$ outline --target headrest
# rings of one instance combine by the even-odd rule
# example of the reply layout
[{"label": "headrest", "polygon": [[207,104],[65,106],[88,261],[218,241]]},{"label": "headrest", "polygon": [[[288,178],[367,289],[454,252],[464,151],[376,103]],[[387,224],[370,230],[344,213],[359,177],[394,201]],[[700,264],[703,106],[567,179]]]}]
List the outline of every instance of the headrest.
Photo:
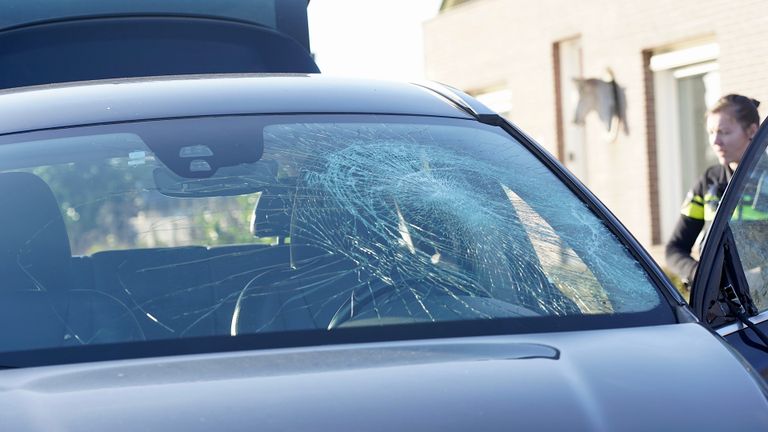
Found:
[{"label": "headrest", "polygon": [[58,204],[49,186],[40,178],[33,174],[21,172],[0,173],[0,290],[51,290],[61,286],[63,281],[68,278],[71,253],[68,237]]},{"label": "headrest", "polygon": [[254,209],[254,214],[251,221],[251,233],[256,237],[280,237],[282,238],[290,236],[290,230],[291,214],[293,203],[293,199],[295,192],[295,186],[287,184],[276,184],[262,191],[259,196]]}]

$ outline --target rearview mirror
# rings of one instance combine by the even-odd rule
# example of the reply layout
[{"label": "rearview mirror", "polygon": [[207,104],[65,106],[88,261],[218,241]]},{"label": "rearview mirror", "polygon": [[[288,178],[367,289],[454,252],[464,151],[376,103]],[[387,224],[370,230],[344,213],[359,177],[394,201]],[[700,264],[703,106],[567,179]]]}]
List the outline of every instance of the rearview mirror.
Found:
[{"label": "rearview mirror", "polygon": [[[149,122],[142,125],[140,136],[155,155],[175,176],[190,179],[201,179],[217,176],[221,179],[227,175],[218,174],[219,169],[252,163],[260,160],[264,151],[263,134],[263,124],[257,121],[245,120],[241,117],[203,118],[174,120],[173,127],[168,127],[168,122]],[[244,174],[253,174],[251,171]]]},{"label": "rearview mirror", "polygon": [[221,168],[217,170],[215,174],[206,178],[189,178],[180,176],[166,168],[156,168],[153,172],[154,180],[158,191],[164,195],[175,197],[198,197],[229,196],[249,194],[259,192],[271,185],[277,183],[277,163],[273,161],[260,161],[253,163]]}]

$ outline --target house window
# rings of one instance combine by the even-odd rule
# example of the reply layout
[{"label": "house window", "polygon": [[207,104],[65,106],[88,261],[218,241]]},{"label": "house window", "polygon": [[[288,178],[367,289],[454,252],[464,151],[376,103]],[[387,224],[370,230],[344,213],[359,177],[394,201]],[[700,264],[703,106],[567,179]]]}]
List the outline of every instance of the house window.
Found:
[{"label": "house window", "polygon": [[556,107],[558,150],[558,157],[570,171],[584,183],[588,183],[588,171],[586,155],[586,144],[584,126],[575,124],[574,117],[579,97],[578,89],[574,79],[583,77],[582,69],[582,51],[580,38],[574,38],[554,43],[553,49],[555,69],[555,79],[557,103]]},{"label": "house window", "polygon": [[651,55],[649,67],[653,77],[656,151],[660,238],[664,243],[669,237],[679,216],[680,208],[687,191],[708,166],[717,163],[717,159],[709,148],[705,116],[708,109],[720,96],[720,79],[717,60],[719,49],[716,43],[708,43],[676,49],[659,50]]}]

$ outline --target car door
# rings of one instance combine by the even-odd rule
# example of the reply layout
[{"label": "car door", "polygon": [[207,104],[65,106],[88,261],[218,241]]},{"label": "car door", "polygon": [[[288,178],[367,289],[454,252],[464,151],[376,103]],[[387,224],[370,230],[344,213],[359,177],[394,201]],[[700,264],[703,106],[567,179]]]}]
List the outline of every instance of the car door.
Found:
[{"label": "car door", "polygon": [[721,201],[717,214],[707,235],[700,259],[699,269],[692,286],[691,305],[698,317],[721,335],[753,365],[763,378],[768,379],[768,288],[768,151],[768,121],[762,125],[745,154]]}]

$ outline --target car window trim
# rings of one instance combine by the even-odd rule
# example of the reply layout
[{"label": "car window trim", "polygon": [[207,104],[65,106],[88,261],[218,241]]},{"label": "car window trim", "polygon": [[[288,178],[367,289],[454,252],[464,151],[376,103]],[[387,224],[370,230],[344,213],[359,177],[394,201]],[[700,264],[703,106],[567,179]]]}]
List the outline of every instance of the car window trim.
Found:
[{"label": "car window trim", "polygon": [[[716,329],[717,333],[722,336],[727,336],[734,333],[745,330],[747,328],[746,325],[739,321],[735,321],[737,322],[730,323]],[[768,309],[767,311],[762,312],[755,316],[749,318],[749,321],[757,325],[762,323],[768,321]]]},{"label": "car window trim", "polygon": [[[706,271],[697,271],[691,286],[691,306],[696,316],[703,320],[705,312],[705,299],[709,297],[708,290],[719,289],[722,265],[717,265],[725,247],[727,239],[726,230],[740,198],[740,194],[730,191],[740,191],[757,163],[761,154],[766,151],[768,144],[768,121],[764,121],[745,152],[743,157],[726,188],[712,223],[703,240],[698,268]],[[735,283],[745,279],[742,268],[735,269],[740,275]],[[736,290],[743,289],[749,295],[748,287],[737,287]],[[735,253],[738,253],[738,245],[734,244]]]}]

